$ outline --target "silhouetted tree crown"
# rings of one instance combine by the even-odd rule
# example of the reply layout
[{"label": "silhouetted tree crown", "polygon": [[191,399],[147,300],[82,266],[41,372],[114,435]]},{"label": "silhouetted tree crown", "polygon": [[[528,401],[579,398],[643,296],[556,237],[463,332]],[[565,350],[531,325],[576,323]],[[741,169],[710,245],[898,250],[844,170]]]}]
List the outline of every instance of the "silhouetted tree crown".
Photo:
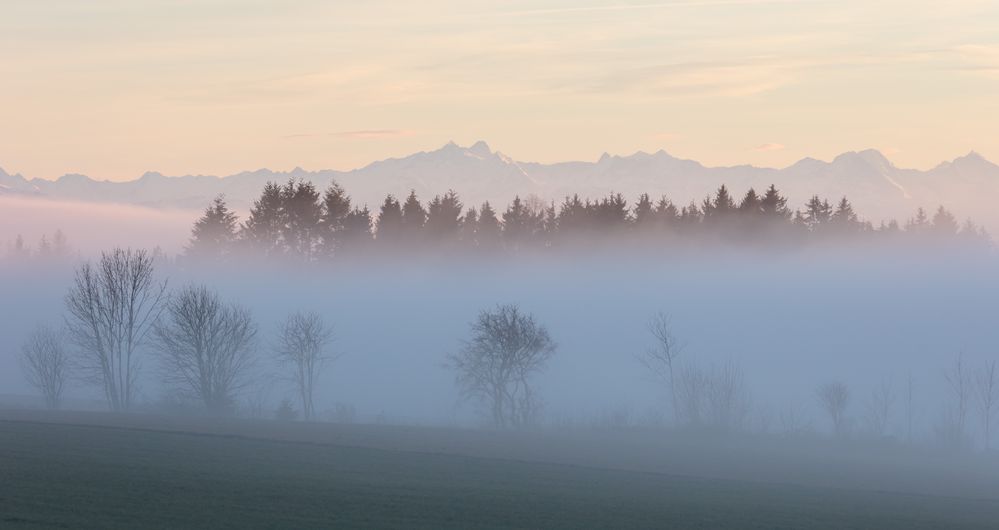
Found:
[{"label": "silhouetted tree crown", "polygon": [[323,208],[319,201],[320,194],[311,182],[289,180],[282,190],[284,222],[282,229],[282,236],[287,252],[298,258],[309,260],[318,252],[323,233]]},{"label": "silhouetted tree crown", "polygon": [[792,215],[790,210],[787,206],[787,199],[780,194],[773,184],[767,190],[760,202],[760,207],[763,214],[768,218],[780,220],[788,220]]},{"label": "silhouetted tree crown", "polygon": [[427,220],[427,213],[416,195],[415,190],[412,190],[402,206],[402,228],[405,235],[413,239],[422,232]]},{"label": "silhouetted tree crown", "polygon": [[403,221],[401,205],[397,199],[389,194],[385,199],[380,210],[377,221],[377,239],[384,243],[391,243],[398,242],[403,236]]},{"label": "silhouetted tree crown", "polygon": [[269,182],[265,185],[260,197],[254,202],[246,222],[242,229],[242,238],[255,249],[269,255],[276,255],[283,254],[282,241],[284,222],[284,196],[281,188],[277,183]]},{"label": "silhouetted tree crown", "polygon": [[477,246],[487,249],[495,249],[499,247],[501,240],[502,227],[495,211],[487,200],[481,207],[476,230],[476,242]]},{"label": "silhouetted tree crown", "polygon": [[196,221],[192,231],[192,237],[185,251],[187,256],[199,259],[220,259],[229,255],[237,238],[238,217],[227,207],[224,196],[220,195],[214,199],[212,203],[205,211],[201,218]]},{"label": "silhouetted tree crown", "polygon": [[471,325],[471,337],[465,341],[459,351],[448,356],[448,364],[455,370],[456,380],[465,398],[477,400],[488,408],[488,416],[496,427],[523,426],[533,421],[541,404],[531,383],[533,376],[543,369],[556,350],[556,345],[543,325],[538,323],[533,315],[524,313],[515,305],[501,305],[492,310],[482,311]]},{"label": "silhouetted tree crown", "polygon": [[449,240],[456,241],[461,226],[463,206],[457,195],[453,190],[449,190],[444,196],[435,196],[428,205],[426,221],[426,231],[430,238],[436,241]]},{"label": "silhouetted tree crown", "polygon": [[324,193],[321,215],[321,228],[320,235],[323,252],[327,254],[335,254],[338,249],[340,239],[344,231],[348,216],[353,212],[351,208],[351,199],[340,185],[334,181]]}]

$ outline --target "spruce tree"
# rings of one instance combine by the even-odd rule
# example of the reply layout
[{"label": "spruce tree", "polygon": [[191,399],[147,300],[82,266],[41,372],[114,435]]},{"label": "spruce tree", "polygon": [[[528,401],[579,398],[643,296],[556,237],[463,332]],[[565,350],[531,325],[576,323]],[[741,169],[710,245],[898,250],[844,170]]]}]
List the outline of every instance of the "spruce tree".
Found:
[{"label": "spruce tree", "polygon": [[438,242],[454,242],[458,240],[462,217],[463,206],[454,190],[449,190],[444,196],[435,196],[428,205],[427,211],[426,232],[430,238]]},{"label": "spruce tree", "polygon": [[332,181],[329,187],[324,193],[322,205],[321,236],[322,252],[327,255],[335,254],[342,231],[343,232],[346,219],[352,212],[350,197],[337,182]]},{"label": "spruce tree", "polygon": [[377,220],[377,226],[376,239],[383,245],[393,245],[399,242],[403,236],[403,222],[401,206],[398,200],[389,193],[386,197],[381,207]]},{"label": "spruce tree", "polygon": [[977,237],[978,231],[977,226],[969,219],[967,219],[959,231],[959,235],[963,237],[968,237],[970,238]]},{"label": "spruce tree", "polygon": [[[704,212],[698,209],[697,204],[692,200],[688,206],[682,208],[680,215],[679,222],[682,228],[688,232],[696,231],[698,229],[704,218]],[[711,207],[710,199],[706,199],[704,203],[704,207],[710,209]]]},{"label": "spruce tree", "polygon": [[[58,258],[63,258],[68,256],[70,251],[67,239],[65,235],[61,229],[57,229],[53,236],[53,255]],[[236,227],[233,225],[233,230],[234,234],[233,239],[235,239],[235,233]]]},{"label": "spruce tree", "polygon": [[48,239],[48,235],[43,234],[39,241],[37,253],[37,257],[46,260],[50,259],[52,254],[52,246]]},{"label": "spruce tree", "polygon": [[650,197],[646,192],[640,195],[633,209],[632,217],[635,225],[641,228],[647,228],[653,225],[655,221],[655,209]]},{"label": "spruce tree", "polygon": [[846,197],[843,197],[830,217],[829,221],[831,226],[839,233],[846,233],[858,231],[862,226],[852,206]]},{"label": "spruce tree", "polygon": [[554,246],[558,238],[558,214],[553,200],[543,211],[543,218],[541,222],[541,234],[544,240],[544,246]]},{"label": "spruce tree", "polygon": [[266,255],[279,255],[284,253],[284,244],[282,238],[285,216],[283,205],[282,188],[276,183],[268,181],[262,191],[261,196],[254,203],[241,232],[242,239],[249,247]]},{"label": "spruce tree", "polygon": [[202,260],[221,260],[232,253],[237,234],[238,218],[228,207],[223,195],[218,195],[200,218],[196,221],[192,230],[192,237],[185,250],[185,255],[192,258]]},{"label": "spruce tree", "polygon": [[709,194],[701,201],[700,210],[700,223],[707,225],[715,219],[714,215],[714,204],[710,194]]},{"label": "spruce tree", "polygon": [[753,188],[750,188],[745,195],[739,205],[738,210],[743,215],[752,218],[758,217],[763,212],[761,200]]},{"label": "spruce tree", "polygon": [[749,188],[736,208],[738,223],[729,222],[729,226],[724,227],[728,236],[738,241],[746,241],[764,238],[763,225],[765,219],[762,206],[762,200],[753,187]]},{"label": "spruce tree", "polygon": [[925,210],[920,206],[917,210],[915,217],[909,219],[906,224],[905,231],[908,233],[917,235],[925,233],[930,226],[930,222]]},{"label": "spruce tree", "polygon": [[478,228],[478,212],[474,206],[469,208],[461,219],[459,231],[459,237],[463,244],[468,247],[475,247]]},{"label": "spruce tree", "polygon": [[781,195],[772,183],[760,201],[760,207],[764,216],[769,219],[786,221],[790,219],[792,215],[791,211],[787,206],[787,199]]},{"label": "spruce tree", "polygon": [[803,219],[804,224],[813,232],[821,230],[831,219],[833,209],[827,200],[820,199],[817,195],[814,195],[806,204],[806,208]]},{"label": "spruce tree", "polygon": [[494,250],[500,247],[502,232],[502,226],[494,210],[488,201],[481,206],[476,231],[476,242],[479,247],[488,250]]},{"label": "spruce tree", "polygon": [[944,237],[951,237],[957,234],[958,230],[958,224],[954,216],[947,210],[943,206],[939,206],[932,220],[932,227],[935,234]]},{"label": "spruce tree", "polygon": [[676,225],[679,220],[681,213],[673,203],[664,194],[656,203],[654,214],[657,226],[661,228],[668,228]]},{"label": "spruce tree", "polygon": [[529,241],[532,235],[533,221],[531,213],[519,196],[515,196],[515,198],[503,214],[503,239],[508,248],[512,250],[518,250]]},{"label": "spruce tree", "polygon": [[573,195],[571,198],[567,196],[561,204],[556,222],[560,236],[564,240],[585,231],[588,223],[586,206],[578,195]]},{"label": "spruce tree", "polygon": [[989,248],[991,245],[991,239],[987,231],[982,227],[977,227],[969,218],[962,226],[958,234],[959,239],[972,247]]},{"label": "spruce tree", "polygon": [[711,216],[724,216],[730,213],[736,209],[734,201],[726,186],[723,183],[717,190],[712,206]]},{"label": "spruce tree", "polygon": [[343,219],[342,224],[342,228],[339,234],[339,250],[353,251],[357,251],[366,247],[370,244],[373,238],[372,233],[372,217],[366,204],[363,208],[353,208]]},{"label": "spruce tree", "polygon": [[735,213],[738,211],[734,201],[726,186],[723,184],[716,191],[713,198],[710,195],[705,198],[702,204],[702,208],[703,224],[706,229],[724,235],[729,235],[732,230],[735,219]]},{"label": "spruce tree", "polygon": [[282,236],[289,254],[306,261],[312,260],[316,255],[320,247],[322,231],[322,217],[323,211],[319,193],[311,182],[293,179],[288,181],[282,189],[282,208],[285,220]]},{"label": "spruce tree", "polygon": [[607,231],[621,228],[627,225],[629,220],[629,212],[626,201],[621,193],[612,193],[601,200],[597,208],[597,220],[598,228],[603,231]]},{"label": "spruce tree", "polygon": [[423,231],[427,218],[427,213],[416,195],[415,190],[412,190],[402,206],[402,227],[406,238],[408,238],[407,244],[417,244],[417,239]]}]

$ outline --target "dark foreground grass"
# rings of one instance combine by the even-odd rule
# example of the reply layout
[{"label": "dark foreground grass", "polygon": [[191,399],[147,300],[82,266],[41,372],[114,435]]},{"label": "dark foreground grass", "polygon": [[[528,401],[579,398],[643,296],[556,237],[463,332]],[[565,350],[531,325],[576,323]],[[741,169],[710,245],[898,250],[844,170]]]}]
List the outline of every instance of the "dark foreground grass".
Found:
[{"label": "dark foreground grass", "polygon": [[0,528],[196,528],[326,528],[363,527],[438,528],[950,528],[999,528],[999,502],[688,478],[636,472],[604,470],[559,465],[216,436],[97,427],[0,421]]}]

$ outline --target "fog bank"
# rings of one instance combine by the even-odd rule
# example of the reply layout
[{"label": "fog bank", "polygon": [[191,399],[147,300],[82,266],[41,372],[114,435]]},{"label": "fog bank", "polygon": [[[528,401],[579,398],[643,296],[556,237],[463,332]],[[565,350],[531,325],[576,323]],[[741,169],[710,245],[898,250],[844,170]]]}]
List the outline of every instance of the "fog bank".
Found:
[{"label": "fog bank", "polygon": [[[743,372],[751,401],[747,429],[765,425],[774,430],[790,408],[816,431],[829,431],[828,422],[815,397],[818,385],[842,380],[852,392],[847,414],[855,430],[861,431],[871,393],[887,382],[895,396],[886,434],[900,438],[907,432],[905,386],[913,380],[912,422],[920,437],[929,438],[949,398],[943,374],[960,351],[972,369],[998,354],[995,320],[999,317],[999,279],[994,258],[978,256],[973,259],[917,253],[844,254],[809,252],[769,257],[735,252],[661,260],[626,255],[454,264],[420,261],[304,268],[228,266],[223,269],[184,269],[164,264],[159,271],[175,287],[201,282],[218,290],[224,298],[249,307],[259,325],[257,381],[242,398],[266,403],[267,411],[296,394],[275,359],[277,324],[292,311],[316,311],[336,326],[335,351],[343,355],[324,371],[317,396],[319,414],[332,419],[338,406],[352,408],[357,421],[481,425],[480,409],[459,400],[453,373],[444,365],[445,355],[458,349],[478,311],[513,302],[547,326],[559,349],[535,382],[543,404],[542,423],[567,425],[599,421],[652,424],[669,422],[669,396],[663,383],[652,377],[636,358],[653,343],[646,324],[655,311],[664,311],[673,316],[674,331],[686,346],[680,361],[708,366],[732,362]],[[59,324],[64,312],[62,300],[72,276],[69,267],[27,269],[8,264],[0,284],[0,296],[11,310],[0,325],[5,340],[0,355],[0,394],[30,394],[14,362],[20,345],[37,322]],[[162,401],[167,392],[159,382],[156,359],[144,356],[140,400],[150,405]],[[97,398],[97,391],[74,383],[70,395]]]}]

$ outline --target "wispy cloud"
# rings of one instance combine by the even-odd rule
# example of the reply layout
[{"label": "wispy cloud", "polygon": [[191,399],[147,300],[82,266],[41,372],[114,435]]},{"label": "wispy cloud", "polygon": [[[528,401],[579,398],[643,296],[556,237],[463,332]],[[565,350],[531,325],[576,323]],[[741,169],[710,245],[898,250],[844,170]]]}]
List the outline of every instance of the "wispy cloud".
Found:
[{"label": "wispy cloud", "polygon": [[554,15],[574,13],[646,10],[684,8],[692,8],[741,5],[776,4],[788,4],[796,0],[691,0],[687,1],[661,2],[638,4],[623,4],[592,6],[581,6],[534,9],[511,11],[497,13],[501,16],[511,16]]},{"label": "wispy cloud", "polygon": [[795,81],[797,64],[768,60],[751,59],[744,62],[696,62],[660,65],[613,72],[583,86],[581,91],[592,93],[643,93],[652,97],[673,97],[677,96],[708,97],[718,96],[727,97],[749,96],[773,90]]},{"label": "wispy cloud", "polygon": [[764,143],[753,148],[754,151],[759,152],[767,152],[783,150],[786,147],[782,144],[776,143]]},{"label": "wispy cloud", "polygon": [[297,138],[320,137],[334,137],[350,139],[383,139],[412,136],[417,133],[411,130],[389,129],[371,129],[367,130],[357,130],[322,133],[299,133],[282,136],[282,138],[292,139]]},{"label": "wispy cloud", "polygon": [[976,72],[982,75],[994,78],[999,77],[999,45],[966,44],[954,47],[952,51],[957,54],[961,63],[960,69]]}]

